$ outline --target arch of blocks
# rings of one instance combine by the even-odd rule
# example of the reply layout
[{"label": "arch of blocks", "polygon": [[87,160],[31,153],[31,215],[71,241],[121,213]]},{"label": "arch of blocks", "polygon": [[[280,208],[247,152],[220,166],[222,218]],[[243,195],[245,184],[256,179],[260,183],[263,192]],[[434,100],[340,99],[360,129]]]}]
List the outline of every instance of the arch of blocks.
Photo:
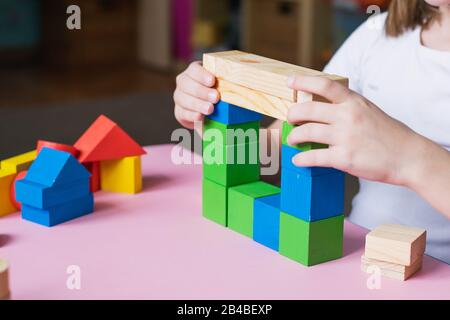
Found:
[{"label": "arch of blocks", "polygon": [[[348,84],[347,79],[237,51],[230,51],[204,55],[203,65],[217,77],[217,88],[221,95],[221,100],[215,107],[215,112],[204,120],[203,159],[203,216],[254,240],[283,255],[304,265],[309,266],[340,258],[343,252],[344,196],[344,173],[332,168],[306,167],[296,167],[292,162],[292,157],[301,152],[313,149],[328,147],[315,143],[304,143],[293,147],[288,145],[286,141],[287,136],[294,127],[285,121],[288,108],[293,102],[320,99],[308,94],[294,91],[286,86],[288,76],[296,73],[328,77],[333,80]],[[250,160],[252,151],[258,153],[259,135],[246,135],[245,141],[239,141],[228,132],[238,130],[259,130],[262,114],[283,120],[281,158],[281,188],[261,181],[259,161],[254,163]],[[214,163],[205,160],[205,150],[211,149],[211,144],[221,149],[221,161]],[[221,138],[217,142],[206,133],[213,129],[220,133]],[[236,163],[235,158],[239,152],[245,152],[245,161]]]}]

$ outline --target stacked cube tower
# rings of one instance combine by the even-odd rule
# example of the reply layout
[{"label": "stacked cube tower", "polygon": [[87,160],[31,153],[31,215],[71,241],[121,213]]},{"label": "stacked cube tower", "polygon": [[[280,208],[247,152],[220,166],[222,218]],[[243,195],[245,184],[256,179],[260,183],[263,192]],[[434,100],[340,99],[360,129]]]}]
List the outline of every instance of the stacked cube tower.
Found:
[{"label": "stacked cube tower", "polygon": [[313,149],[327,147],[316,143],[306,143],[290,147],[285,140],[294,127],[284,122],[282,134],[282,174],[281,189],[276,186],[260,181],[259,148],[258,132],[261,114],[221,101],[215,107],[214,113],[205,119],[203,137],[203,215],[207,218],[255,240],[289,258],[308,266],[336,259],[342,256],[343,234],[344,173],[331,168],[296,167],[292,162],[292,158],[298,153]]},{"label": "stacked cube tower", "polygon": [[[307,266],[313,265],[339,258],[343,255],[344,195],[344,174],[332,168],[306,167],[298,167],[293,164],[293,157],[300,153],[328,147],[317,143],[308,142],[293,146],[288,145],[287,137],[295,127],[286,122],[289,109],[292,105],[303,102],[318,101],[332,104],[323,97],[307,92],[302,92],[288,86],[289,78],[293,75],[319,78],[348,87],[348,79],[337,75],[333,75],[256,55],[239,51],[227,51],[223,52],[208,53],[203,56],[203,67],[216,77],[216,87],[222,100],[216,105],[214,113],[205,120],[203,142],[204,179],[203,184],[203,212],[204,216],[249,237],[289,258]],[[259,181],[259,165],[249,161],[248,156],[255,157],[258,141],[257,134],[248,135],[244,132],[257,130],[261,114],[284,121],[282,131],[281,162],[281,188]],[[245,160],[239,164],[231,163],[223,160],[235,160],[235,150],[245,154]],[[212,152],[215,148],[219,156],[213,157]],[[245,136],[236,143],[235,136]],[[219,159],[219,163],[210,162]],[[218,137],[213,144],[213,137]]]},{"label": "stacked cube tower", "polygon": [[261,115],[255,112],[248,110],[220,101],[216,106],[214,114],[205,119],[203,141],[203,212],[204,216],[222,225],[227,226],[251,238],[253,234],[253,203],[254,199],[279,193],[279,188],[260,181],[259,150],[259,131]]},{"label": "stacked cube tower", "polygon": [[281,189],[279,250],[281,254],[308,266],[317,264],[341,257],[343,249],[344,195],[345,177],[343,173],[332,168],[310,167],[298,167],[293,164],[292,160],[298,153],[328,147],[315,143],[304,143],[294,146],[287,145],[287,137],[295,127],[284,121],[282,132],[281,169]]}]

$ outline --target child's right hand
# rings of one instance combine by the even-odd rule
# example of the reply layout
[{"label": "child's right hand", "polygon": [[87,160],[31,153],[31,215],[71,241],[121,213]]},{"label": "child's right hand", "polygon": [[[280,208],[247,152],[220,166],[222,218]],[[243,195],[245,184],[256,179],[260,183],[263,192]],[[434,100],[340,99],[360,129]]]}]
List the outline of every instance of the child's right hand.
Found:
[{"label": "child's right hand", "polygon": [[177,76],[176,81],[176,89],[174,93],[175,111],[174,109],[175,117],[180,124],[186,128],[193,129],[195,121],[202,121],[205,115],[210,115],[214,110],[214,106],[219,100],[219,94],[217,90],[212,88],[214,87],[216,81],[214,76],[204,68],[202,66],[201,62],[197,61],[190,64],[190,66],[182,73]]}]

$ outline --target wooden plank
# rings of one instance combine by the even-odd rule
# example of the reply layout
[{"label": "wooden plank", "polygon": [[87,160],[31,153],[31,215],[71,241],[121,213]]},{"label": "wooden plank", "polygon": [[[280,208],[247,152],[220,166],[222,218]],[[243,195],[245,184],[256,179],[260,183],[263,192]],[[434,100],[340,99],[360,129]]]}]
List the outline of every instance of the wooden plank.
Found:
[{"label": "wooden plank", "polygon": [[363,255],[361,258],[361,270],[367,273],[369,266],[375,266],[379,267],[382,275],[391,278],[404,281],[411,277],[414,274],[421,269],[423,260],[422,257],[418,259],[410,266],[405,266],[388,262],[378,260],[369,258]]},{"label": "wooden plank", "polygon": [[9,271],[8,273],[9,267],[8,263],[6,260],[0,259],[0,300],[5,300],[9,299],[10,294],[9,287]]},{"label": "wooden plank", "polygon": [[293,75],[304,75],[325,77],[329,79],[346,83],[347,79],[335,75],[331,75],[318,71],[271,59],[239,51],[226,51],[224,52],[210,53],[203,55],[203,66],[217,77],[232,83],[275,97],[291,102],[297,102],[297,92],[287,86],[288,78]]},{"label": "wooden plank", "polygon": [[293,103],[289,101],[273,96],[238,85],[222,79],[218,78],[216,87],[220,94],[222,101],[244,108],[258,112],[281,120],[286,121],[288,110]]},{"label": "wooden plank", "polygon": [[403,265],[408,266],[412,265],[415,261],[423,256],[426,244],[426,230],[412,227],[390,224],[385,224],[376,228],[366,235],[365,256],[370,258]]}]

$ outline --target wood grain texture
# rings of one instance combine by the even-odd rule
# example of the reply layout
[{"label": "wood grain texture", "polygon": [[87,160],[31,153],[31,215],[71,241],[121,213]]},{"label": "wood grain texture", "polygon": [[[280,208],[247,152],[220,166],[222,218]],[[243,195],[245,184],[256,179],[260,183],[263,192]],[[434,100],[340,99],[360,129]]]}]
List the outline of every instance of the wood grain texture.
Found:
[{"label": "wood grain texture", "polygon": [[288,110],[293,103],[289,101],[241,86],[219,78],[218,77],[216,87],[220,94],[222,101],[244,108],[251,110],[285,121],[287,117]]},{"label": "wood grain texture", "polygon": [[0,259],[0,300],[5,300],[9,298],[9,276],[8,272],[9,266],[6,260]]},{"label": "wood grain texture", "polygon": [[369,258],[408,266],[412,265],[415,261],[423,256],[426,244],[426,230],[412,227],[390,224],[385,224],[376,228],[366,235],[365,256]]},{"label": "wood grain texture", "polygon": [[361,258],[361,270],[367,273],[370,266],[375,266],[379,267],[382,275],[390,278],[404,281],[411,277],[414,274],[421,269],[422,265],[422,257],[418,259],[410,266],[405,266],[393,263],[378,260],[369,258],[363,255]]},{"label": "wood grain texture", "polygon": [[346,79],[342,77],[334,75],[330,75],[322,72],[267,58],[239,51],[226,51],[224,52],[210,53],[203,55],[203,66],[217,77],[232,83],[275,97],[291,102],[297,102],[298,93],[287,86],[288,78],[293,75],[304,75],[325,77],[329,79],[346,83]]}]

